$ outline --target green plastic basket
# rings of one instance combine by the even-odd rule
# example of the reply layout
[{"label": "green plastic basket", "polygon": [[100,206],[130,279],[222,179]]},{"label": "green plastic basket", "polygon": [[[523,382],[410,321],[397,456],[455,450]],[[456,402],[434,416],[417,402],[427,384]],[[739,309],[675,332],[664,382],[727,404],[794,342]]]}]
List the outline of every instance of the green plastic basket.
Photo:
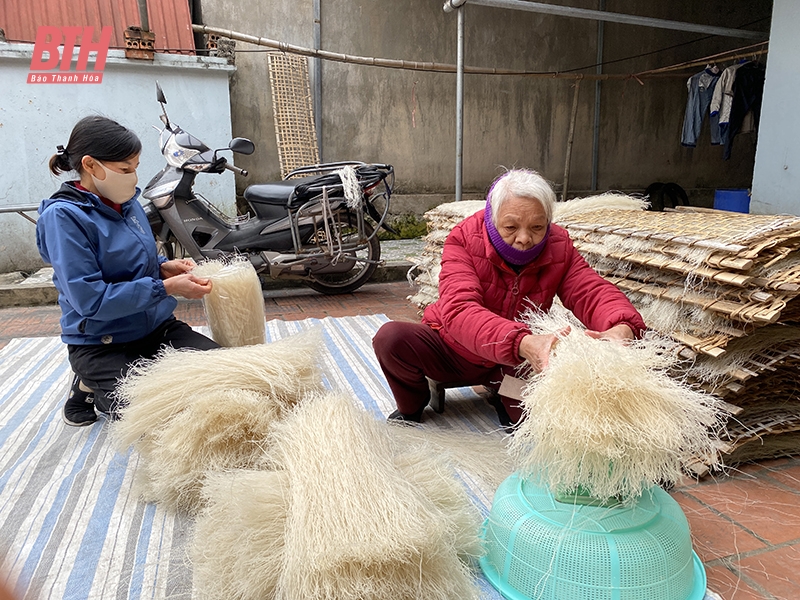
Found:
[{"label": "green plastic basket", "polygon": [[653,487],[633,504],[608,506],[576,502],[560,502],[547,490],[519,477],[516,473],[504,481],[496,492],[490,514],[484,525],[483,538],[485,553],[479,562],[488,580],[508,600],[703,600],[706,589],[706,577],[703,565],[692,549],[688,522],[678,503],[659,487]]}]

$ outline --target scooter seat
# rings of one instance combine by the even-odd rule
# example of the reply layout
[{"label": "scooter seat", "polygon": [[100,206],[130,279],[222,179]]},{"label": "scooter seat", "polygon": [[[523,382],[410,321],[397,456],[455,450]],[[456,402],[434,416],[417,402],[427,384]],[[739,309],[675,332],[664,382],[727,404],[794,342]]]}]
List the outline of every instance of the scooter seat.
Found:
[{"label": "scooter seat", "polygon": [[251,203],[261,203],[285,207],[287,207],[292,197],[297,186],[307,180],[315,178],[307,178],[252,185],[248,186],[244,192],[244,196],[247,201]]},{"label": "scooter seat", "polygon": [[[248,186],[245,190],[244,197],[251,204],[266,204],[294,209],[322,193],[322,188],[328,186],[330,197],[343,197],[344,193],[341,184],[341,180],[338,174],[331,174],[319,175]],[[384,178],[386,174],[378,173]],[[358,172],[361,176],[361,166]]]}]

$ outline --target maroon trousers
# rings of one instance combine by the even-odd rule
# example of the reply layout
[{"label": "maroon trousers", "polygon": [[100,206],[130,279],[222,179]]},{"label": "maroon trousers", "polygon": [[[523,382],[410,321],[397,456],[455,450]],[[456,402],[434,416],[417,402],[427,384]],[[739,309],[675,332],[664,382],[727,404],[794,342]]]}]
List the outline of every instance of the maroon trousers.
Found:
[{"label": "maroon trousers", "polygon": [[[463,358],[441,339],[439,333],[425,324],[392,321],[384,324],[375,335],[372,342],[376,356],[394,396],[399,411],[404,414],[413,414],[427,405],[431,397],[426,377],[442,383],[463,383],[467,385],[483,385],[498,390],[504,374],[514,375],[515,367],[499,365],[488,367],[477,365]],[[500,397],[512,422],[519,422],[522,412],[518,401],[505,397]]]}]

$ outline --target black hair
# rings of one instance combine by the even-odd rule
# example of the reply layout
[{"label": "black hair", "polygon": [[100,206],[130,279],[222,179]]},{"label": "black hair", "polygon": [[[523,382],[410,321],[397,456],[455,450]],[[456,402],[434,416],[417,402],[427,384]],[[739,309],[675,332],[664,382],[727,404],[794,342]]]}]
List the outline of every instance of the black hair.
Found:
[{"label": "black hair", "polygon": [[81,162],[84,156],[88,155],[101,161],[122,161],[140,152],[142,147],[141,142],[135,133],[111,119],[101,116],[88,116],[80,120],[73,128],[66,148],[58,145],[58,152],[49,159],[49,167],[51,172],[56,175],[74,170],[82,173],[82,166]]}]

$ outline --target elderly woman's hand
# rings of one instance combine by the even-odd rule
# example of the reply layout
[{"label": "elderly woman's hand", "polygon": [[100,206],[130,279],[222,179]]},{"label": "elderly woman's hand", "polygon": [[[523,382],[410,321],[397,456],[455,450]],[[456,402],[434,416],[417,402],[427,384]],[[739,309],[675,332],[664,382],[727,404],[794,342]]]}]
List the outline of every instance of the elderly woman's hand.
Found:
[{"label": "elderly woman's hand", "polygon": [[549,363],[549,359],[550,353],[560,337],[568,335],[571,330],[571,327],[566,327],[554,334],[538,335],[529,334],[522,338],[519,348],[519,353],[522,358],[528,361],[532,368],[537,372],[541,372]]},{"label": "elderly woman's hand", "polygon": [[595,339],[603,339],[626,342],[634,339],[635,337],[632,328],[626,324],[622,323],[615,326],[603,332],[588,330],[585,333],[589,336]]}]

